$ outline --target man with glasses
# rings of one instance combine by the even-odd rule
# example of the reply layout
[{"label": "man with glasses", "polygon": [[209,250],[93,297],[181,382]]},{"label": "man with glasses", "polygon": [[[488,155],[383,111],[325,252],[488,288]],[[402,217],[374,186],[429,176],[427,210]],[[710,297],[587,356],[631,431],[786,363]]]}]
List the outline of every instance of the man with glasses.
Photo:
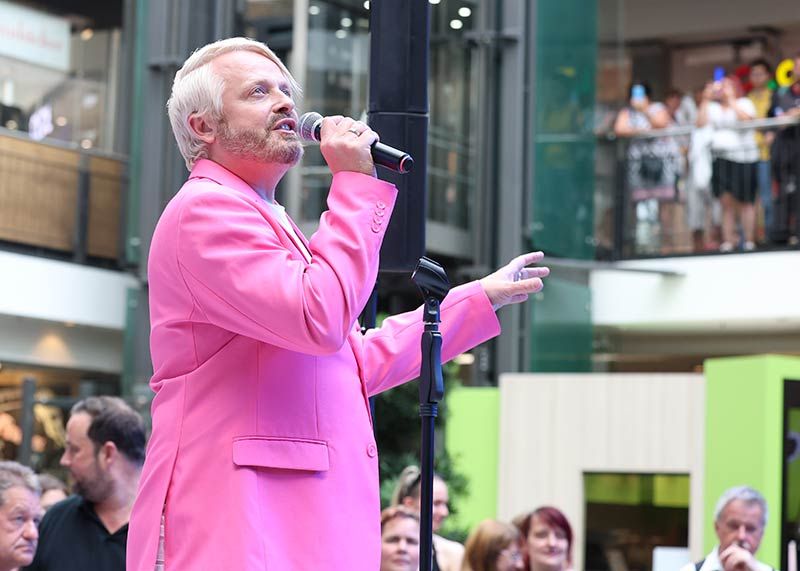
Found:
[{"label": "man with glasses", "polygon": [[736,486],[725,491],[717,503],[715,511],[715,531],[719,540],[718,544],[702,561],[688,565],[680,571],[755,571],[771,571],[771,567],[757,560],[755,556],[761,542],[767,519],[767,507],[765,499],[758,491],[747,486]]}]

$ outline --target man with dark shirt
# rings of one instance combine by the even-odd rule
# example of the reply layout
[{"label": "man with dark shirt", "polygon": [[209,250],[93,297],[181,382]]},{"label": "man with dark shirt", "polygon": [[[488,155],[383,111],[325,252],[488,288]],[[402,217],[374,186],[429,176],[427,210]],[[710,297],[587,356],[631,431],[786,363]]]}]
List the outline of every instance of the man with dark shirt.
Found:
[{"label": "man with dark shirt", "polygon": [[118,397],[89,397],[73,406],[67,426],[67,441],[61,464],[68,469],[74,481],[75,494],[50,508],[39,527],[39,547],[33,563],[25,569],[37,571],[87,571],[124,570],[129,517],[138,484],[145,453],[145,430],[142,418]]},{"label": "man with dark shirt", "polygon": [[[797,246],[800,242],[800,201],[797,197],[800,193],[800,123],[781,128],[777,133],[771,152],[771,167],[773,183],[773,197],[775,201],[775,241],[785,242],[790,246]],[[773,96],[771,109],[769,115],[773,117],[788,117],[800,119],[800,51],[794,56],[793,84],[776,90]]]}]

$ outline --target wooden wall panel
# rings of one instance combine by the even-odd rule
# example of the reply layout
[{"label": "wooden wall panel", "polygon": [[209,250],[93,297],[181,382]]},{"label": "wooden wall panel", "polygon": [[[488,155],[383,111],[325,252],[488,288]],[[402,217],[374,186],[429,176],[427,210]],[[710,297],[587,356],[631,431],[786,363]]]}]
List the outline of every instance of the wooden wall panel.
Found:
[{"label": "wooden wall panel", "polygon": [[120,231],[122,187],[124,172],[124,164],[117,160],[97,157],[92,157],[89,163],[90,177],[90,196],[89,205],[87,247],[89,255],[106,258],[115,259],[119,256],[120,244]]},{"label": "wooden wall panel", "polygon": [[[41,247],[66,252],[72,252],[75,231],[81,155],[78,151],[56,147],[14,137],[0,135],[0,240]],[[125,178],[125,163],[115,159],[91,156],[88,161],[90,190],[88,212],[87,245],[88,255],[116,260],[119,252],[122,189]]]},{"label": "wooden wall panel", "polygon": [[0,136],[0,239],[65,251],[71,250],[74,228],[76,195],[77,197],[79,154],[75,151],[57,148],[6,136]]}]

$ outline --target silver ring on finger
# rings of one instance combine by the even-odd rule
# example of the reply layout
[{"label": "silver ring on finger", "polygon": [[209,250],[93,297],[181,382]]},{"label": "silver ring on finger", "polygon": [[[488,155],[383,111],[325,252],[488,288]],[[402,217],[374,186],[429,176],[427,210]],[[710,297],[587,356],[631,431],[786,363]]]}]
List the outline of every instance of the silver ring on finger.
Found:
[{"label": "silver ring on finger", "polygon": [[348,131],[354,134],[358,137],[362,134],[361,133],[358,129],[354,128],[349,128]]}]

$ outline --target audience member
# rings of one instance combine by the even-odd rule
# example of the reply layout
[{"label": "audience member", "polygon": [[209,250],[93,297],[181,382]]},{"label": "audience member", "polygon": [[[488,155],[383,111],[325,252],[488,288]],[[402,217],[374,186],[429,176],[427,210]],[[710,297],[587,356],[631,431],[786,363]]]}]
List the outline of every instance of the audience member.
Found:
[{"label": "audience member", "polygon": [[52,507],[43,518],[40,529],[41,539],[39,549],[29,570],[66,571],[99,571],[124,569],[128,523],[145,454],[145,430],[142,418],[118,397],[89,397],[74,404],[67,425],[66,448],[61,460],[61,465],[68,469],[73,480],[76,494]]},{"label": "audience member", "polygon": [[417,513],[403,506],[393,506],[382,511],[381,518],[381,558],[380,571],[417,571],[419,566],[419,547],[420,525]]},{"label": "audience member", "polygon": [[[709,124],[704,127],[697,127],[691,132],[687,158],[686,194],[687,198],[687,222],[692,235],[693,252],[700,252],[710,249],[716,250],[719,246],[721,231],[720,227],[721,219],[720,202],[714,197],[711,190],[712,162],[711,146],[714,130]],[[697,110],[702,102],[705,86],[701,86],[693,91],[693,101],[695,105],[695,125]],[[711,230],[710,236],[706,236],[707,229]]]},{"label": "audience member", "polygon": [[670,137],[647,136],[650,132],[670,126],[671,119],[666,107],[660,103],[651,101],[651,91],[647,84],[639,83],[631,86],[629,104],[619,112],[614,129],[617,136],[630,138],[626,160],[626,185],[635,209],[637,243],[645,249],[658,250],[660,240],[671,227],[672,210],[667,204],[677,199],[676,185],[680,170],[680,152],[674,140]]},{"label": "audience member", "polygon": [[[776,201],[773,216],[773,230],[778,240],[786,240],[789,245],[794,246],[800,243],[800,218],[797,214],[798,208],[798,194],[800,194],[800,125],[793,125],[779,130],[771,150],[771,167],[773,182],[773,197]],[[770,116],[800,118],[800,51],[794,58],[793,82],[790,86],[781,88],[775,92]]]},{"label": "audience member", "polygon": [[515,526],[497,520],[487,519],[478,524],[466,541],[464,558],[460,571],[511,571],[524,569],[524,560],[520,548],[520,533]]},{"label": "audience member", "polygon": [[30,468],[12,461],[1,461],[0,466],[0,571],[14,571],[32,562],[37,547],[39,522],[41,515],[39,500],[41,490],[36,476]]},{"label": "audience member", "polygon": [[[757,170],[757,180],[760,202],[762,207],[764,223],[764,237],[768,240],[772,230],[772,196],[770,170],[770,158],[769,147],[772,141],[772,133],[755,132],[755,136],[758,145],[759,155]],[[755,118],[767,118],[772,105],[773,93],[769,85],[772,74],[772,69],[769,63],[762,58],[751,62],[749,77],[752,88],[747,96],[753,104],[755,111]]]},{"label": "audience member", "polygon": [[736,486],[725,491],[717,503],[714,516],[714,528],[719,542],[701,562],[688,564],[680,571],[771,571],[771,567],[756,560],[755,555],[760,545],[767,520],[767,505],[763,497],[758,491],[746,486]]},{"label": "audience member", "polygon": [[693,125],[696,121],[697,107],[693,98],[676,88],[671,88],[668,92],[665,98],[665,107],[670,116],[671,123],[678,126],[688,126]]},{"label": "audience member", "polygon": [[[437,534],[449,513],[449,495],[447,485],[441,477],[435,473],[434,477],[432,499],[433,506],[432,511],[433,547],[433,571],[459,571],[464,552],[464,547],[459,543],[447,539]],[[416,466],[408,466],[402,471],[392,497],[392,505],[402,505],[419,513],[421,497],[421,470]]]},{"label": "audience member", "polygon": [[712,190],[715,197],[719,198],[722,208],[722,242],[719,248],[721,252],[731,252],[738,242],[735,235],[737,218],[743,230],[743,250],[754,250],[755,218],[755,201],[757,181],[757,164],[759,156],[753,129],[735,129],[736,123],[753,119],[757,113],[751,100],[740,96],[738,83],[731,77],[726,77],[720,81],[709,83],[706,87],[698,114],[697,127],[711,125],[714,129],[711,144],[714,159],[712,169]]},{"label": "audience member", "polygon": [[44,473],[38,476],[41,487],[41,494],[40,503],[42,508],[45,512],[51,507],[62,500],[67,498],[68,494],[68,488],[66,484],[57,478],[49,474]]},{"label": "audience member", "polygon": [[514,523],[520,531],[524,545],[523,553],[525,560],[525,570],[530,571],[568,571],[571,567],[571,551],[573,536],[572,529],[566,517],[561,511],[554,507],[544,506],[515,519]]}]

